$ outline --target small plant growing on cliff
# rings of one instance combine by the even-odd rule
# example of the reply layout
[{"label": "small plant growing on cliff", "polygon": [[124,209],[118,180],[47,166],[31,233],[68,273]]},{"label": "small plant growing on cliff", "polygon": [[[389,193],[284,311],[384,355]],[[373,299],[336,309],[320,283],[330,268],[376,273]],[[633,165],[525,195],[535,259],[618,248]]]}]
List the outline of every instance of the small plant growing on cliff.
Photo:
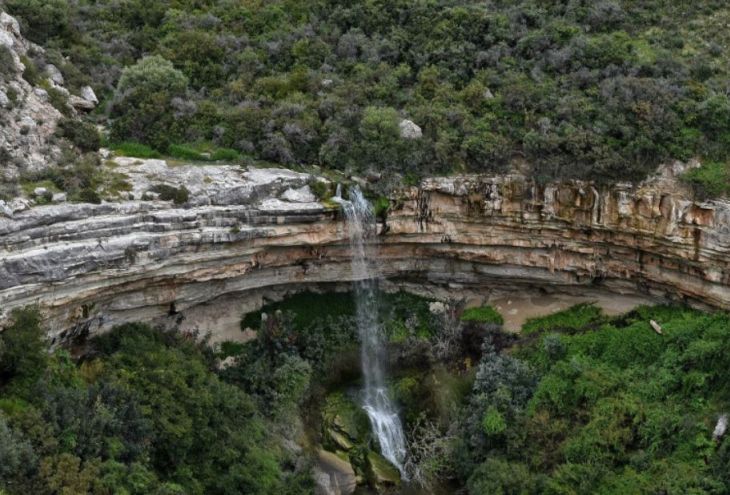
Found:
[{"label": "small plant growing on cliff", "polygon": [[9,48],[3,45],[4,46],[0,46],[0,75],[10,75],[15,73],[15,66],[14,59],[12,53]]},{"label": "small plant growing on cliff", "polygon": [[189,198],[189,192],[184,185],[179,188],[163,184],[157,184],[152,189],[152,191],[158,193],[161,200],[166,201],[172,200],[176,205],[185,204]]},{"label": "small plant growing on cliff", "polygon": [[714,162],[710,162],[702,165],[701,167],[690,170],[682,176],[682,180],[691,186],[696,196],[701,200],[730,196],[730,163]]},{"label": "small plant growing on cliff", "polygon": [[317,199],[321,201],[329,199],[332,195],[330,183],[325,182],[314,178],[308,182],[310,189]]},{"label": "small plant growing on cliff", "polygon": [[73,119],[65,118],[58,121],[57,135],[67,139],[83,152],[97,151],[101,144],[101,138],[95,126],[85,122],[81,122]]}]

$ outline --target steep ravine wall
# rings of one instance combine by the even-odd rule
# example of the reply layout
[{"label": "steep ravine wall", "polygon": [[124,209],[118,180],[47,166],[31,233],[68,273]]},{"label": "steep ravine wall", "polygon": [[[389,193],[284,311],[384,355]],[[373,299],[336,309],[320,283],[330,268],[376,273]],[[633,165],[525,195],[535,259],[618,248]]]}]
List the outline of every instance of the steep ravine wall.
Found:
[{"label": "steep ravine wall", "polygon": [[[102,331],[125,321],[159,321],[189,329],[213,318],[212,330],[225,333],[236,327],[243,308],[250,309],[268,294],[315,284],[348,282],[351,276],[346,230],[339,211],[290,194],[311,179],[303,174],[271,174],[268,180],[251,179],[245,171],[232,184],[228,179],[203,186],[216,191],[215,200],[193,201],[195,206],[178,206],[162,201],[128,201],[98,205],[65,204],[35,207],[0,220],[0,321],[6,320],[13,308],[38,303],[42,309],[54,339],[66,339],[83,331]],[[451,286],[452,290],[532,287],[581,292],[588,287],[650,295],[730,310],[730,204],[724,202],[694,203],[669,180],[659,179],[641,186],[618,185],[606,189],[575,182],[537,186],[523,176],[498,177],[461,177],[427,180],[418,187],[406,188],[393,194],[391,211],[381,230],[377,263],[383,276],[393,281]],[[237,194],[221,194],[234,186]]]}]

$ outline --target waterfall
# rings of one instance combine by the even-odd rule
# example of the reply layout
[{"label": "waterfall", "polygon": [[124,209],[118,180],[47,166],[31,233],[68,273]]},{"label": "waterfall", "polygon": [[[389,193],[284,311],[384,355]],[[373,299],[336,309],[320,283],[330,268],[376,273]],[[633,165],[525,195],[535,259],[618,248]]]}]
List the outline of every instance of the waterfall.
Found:
[{"label": "waterfall", "polygon": [[364,380],[363,405],[380,446],[382,455],[398,468],[402,475],[406,452],[405,438],[399,416],[386,388],[384,366],[386,357],[382,329],[379,323],[377,292],[377,274],[368,256],[366,238],[376,235],[376,221],[370,205],[357,186],[352,186],[349,193],[350,201],[335,197],[341,204],[346,218],[352,255],[351,263],[356,304],[356,317],[361,346],[362,369]]}]

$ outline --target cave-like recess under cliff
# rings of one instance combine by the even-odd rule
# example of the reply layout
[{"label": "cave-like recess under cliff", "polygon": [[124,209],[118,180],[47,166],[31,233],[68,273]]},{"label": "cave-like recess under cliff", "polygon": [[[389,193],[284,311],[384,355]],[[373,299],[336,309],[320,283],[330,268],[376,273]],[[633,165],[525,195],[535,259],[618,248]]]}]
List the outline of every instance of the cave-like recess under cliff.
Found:
[{"label": "cave-like recess under cliff", "polygon": [[[307,187],[313,176],[279,169],[185,166],[170,167],[163,161],[118,159],[120,167],[128,169],[138,199],[153,174],[157,180],[186,185],[191,191],[191,201],[183,206],[164,201],[125,200],[98,205],[64,203],[18,210],[10,218],[0,217],[0,320],[8,317],[13,308],[39,303],[56,342],[86,331],[98,332],[127,321],[158,321],[186,329],[204,326],[214,333],[237,328],[242,313],[260,305],[264,297],[325,284],[339,284],[351,281],[350,258],[345,225],[336,205],[316,201]],[[730,203],[719,201],[701,203],[691,200],[674,179],[671,166],[660,175],[640,185],[621,184],[606,188],[579,181],[538,185],[524,176],[467,176],[427,179],[417,187],[405,187],[392,193],[387,218],[380,222],[377,256],[380,274],[392,284],[412,287],[486,290],[535,288],[582,293],[590,289],[643,295],[730,310]]]}]

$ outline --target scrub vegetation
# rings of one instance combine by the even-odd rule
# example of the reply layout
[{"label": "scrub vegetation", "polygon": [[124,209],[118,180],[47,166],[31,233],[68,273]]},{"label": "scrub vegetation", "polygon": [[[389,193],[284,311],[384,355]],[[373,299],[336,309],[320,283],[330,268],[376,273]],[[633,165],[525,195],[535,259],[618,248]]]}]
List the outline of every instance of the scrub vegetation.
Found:
[{"label": "scrub vegetation", "polygon": [[[399,405],[409,441],[407,468],[413,483],[437,493],[614,493],[721,494],[730,491],[730,447],[717,421],[730,410],[730,388],[724,374],[730,366],[730,316],[725,313],[704,313],[677,306],[642,307],[620,317],[606,317],[597,308],[585,304],[528,322],[520,335],[504,333],[490,311],[488,321],[475,321],[451,302],[430,307],[428,300],[398,293],[382,295],[391,369],[389,387]],[[81,359],[59,348],[48,354],[38,312],[33,307],[14,313],[14,323],[0,335],[0,484],[5,493],[179,494],[186,493],[313,493],[312,454],[322,447],[349,461],[365,483],[378,484],[373,469],[388,472],[387,462],[379,456],[365,416],[357,404],[361,384],[352,294],[304,294],[271,305],[245,318],[243,326],[257,325],[258,337],[247,343],[229,343],[212,350],[200,336],[173,334],[138,324],[125,325],[87,342]],[[308,448],[292,452],[285,438],[297,438]],[[216,364],[226,357],[233,360],[223,367]]]},{"label": "scrub vegetation", "polygon": [[[504,171],[512,164],[523,163],[537,179],[586,178],[604,182],[642,179],[664,160],[696,158],[726,164],[730,147],[730,101],[727,90],[730,9],[724,0],[685,2],[610,0],[538,1],[534,0],[470,2],[453,0],[348,2],[285,0],[253,2],[179,0],[100,2],[69,0],[5,0],[6,8],[21,21],[25,34],[49,49],[47,57],[59,65],[71,89],[90,83],[104,101],[91,119],[111,126],[111,142],[129,151],[136,142],[160,153],[197,160],[213,155],[200,149],[219,150],[225,160],[258,160],[286,165],[311,164],[351,171],[376,170],[411,178],[434,173]],[[399,124],[405,118],[422,127],[421,139],[401,139]],[[707,194],[726,193],[712,178]]]}]

